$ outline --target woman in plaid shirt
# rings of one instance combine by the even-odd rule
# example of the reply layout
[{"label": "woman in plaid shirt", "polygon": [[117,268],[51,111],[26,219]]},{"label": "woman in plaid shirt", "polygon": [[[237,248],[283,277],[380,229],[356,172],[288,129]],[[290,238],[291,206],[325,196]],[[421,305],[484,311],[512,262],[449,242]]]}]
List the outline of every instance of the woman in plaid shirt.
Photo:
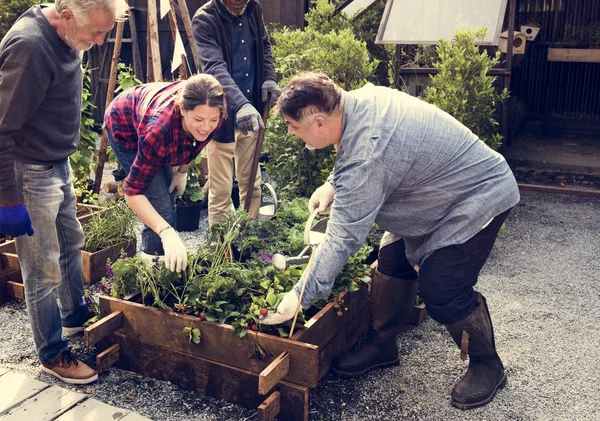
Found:
[{"label": "woman in plaid shirt", "polygon": [[201,151],[212,139],[226,117],[227,108],[222,85],[212,75],[198,74],[187,80],[168,83],[159,82],[140,85],[126,90],[116,97],[107,108],[104,119],[108,140],[119,162],[127,174],[124,188],[125,198],[128,204],[145,224],[142,234],[141,251],[147,255],[164,255],[165,264],[170,270],[179,272],[187,267],[187,251],[173,226],[175,222],[175,196],[183,193],[186,185],[188,167]]}]

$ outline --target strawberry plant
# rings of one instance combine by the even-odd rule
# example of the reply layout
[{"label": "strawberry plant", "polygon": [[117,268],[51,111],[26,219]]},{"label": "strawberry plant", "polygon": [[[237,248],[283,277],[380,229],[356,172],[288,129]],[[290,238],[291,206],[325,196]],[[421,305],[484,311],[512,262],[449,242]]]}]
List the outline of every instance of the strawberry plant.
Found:
[{"label": "strawberry plant", "polygon": [[[110,269],[112,290],[110,294],[122,297],[136,288],[140,290],[143,304],[198,317],[202,321],[207,321],[232,324],[238,336],[243,337],[251,330],[288,337],[292,321],[274,327],[261,325],[261,316],[277,308],[286,292],[292,289],[301,277],[305,265],[288,267],[284,272],[277,272],[265,258],[264,253],[284,253],[288,255],[297,254],[303,247],[303,232],[308,213],[306,200],[295,200],[284,204],[274,220],[248,223],[247,214],[242,211],[233,212],[223,221],[212,226],[207,244],[188,256],[188,268],[179,275],[169,271],[160,263],[150,263],[136,257],[115,262]],[[372,248],[364,246],[349,261],[345,268],[338,275],[332,295],[334,300],[344,288],[353,291],[358,290],[361,282],[369,282],[368,266],[363,263]],[[313,313],[326,304],[328,300],[318,300],[309,314]],[[300,313],[296,324],[301,327],[305,321],[304,313]],[[259,346],[251,351],[255,357],[260,358],[261,354]],[[194,341],[193,330],[183,332]],[[343,312],[346,308],[340,302],[336,308]],[[231,247],[237,250],[232,258]]]}]

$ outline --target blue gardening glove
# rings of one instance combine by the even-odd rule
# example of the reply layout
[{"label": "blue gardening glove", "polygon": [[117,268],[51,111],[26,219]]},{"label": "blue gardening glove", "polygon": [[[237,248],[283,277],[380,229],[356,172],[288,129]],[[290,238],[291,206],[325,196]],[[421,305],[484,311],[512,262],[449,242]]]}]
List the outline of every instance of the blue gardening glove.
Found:
[{"label": "blue gardening glove", "polygon": [[252,105],[248,103],[242,106],[239,110],[236,115],[236,122],[238,127],[241,132],[245,135],[249,132],[258,132],[260,128],[264,129],[264,126],[261,115],[258,112]]},{"label": "blue gardening glove", "polygon": [[29,214],[25,206],[21,201],[12,205],[0,205],[0,234],[8,235],[13,237],[17,237],[26,234],[30,236],[34,234]]},{"label": "blue gardening glove", "polygon": [[266,79],[262,85],[261,94],[262,92],[262,101],[266,103],[269,93],[271,96],[269,106],[275,103],[281,94],[281,90],[275,81],[270,79]]}]

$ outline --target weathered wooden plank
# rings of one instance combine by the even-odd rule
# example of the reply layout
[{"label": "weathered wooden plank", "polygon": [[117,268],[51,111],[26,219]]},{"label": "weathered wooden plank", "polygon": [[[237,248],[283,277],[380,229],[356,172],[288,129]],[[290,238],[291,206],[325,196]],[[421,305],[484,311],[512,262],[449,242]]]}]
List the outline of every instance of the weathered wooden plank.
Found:
[{"label": "weathered wooden plank", "polygon": [[132,413],[127,414],[124,418],[123,418],[119,421],[152,421],[152,420],[136,413],[130,412]]},{"label": "weathered wooden plank", "polygon": [[106,274],[106,263],[109,258],[114,262],[119,256],[122,250],[129,256],[133,256],[136,251],[136,240],[125,241],[115,246],[109,247],[94,253],[82,251],[82,257],[83,275],[84,281],[88,284],[92,284],[101,280]]},{"label": "weathered wooden plank", "polygon": [[21,374],[8,371],[1,376],[0,377],[0,415],[4,413],[45,389],[49,387],[49,385]]},{"label": "weathered wooden plank", "polygon": [[0,244],[0,254],[7,253],[17,254],[16,253],[16,243],[14,240],[10,240]]},{"label": "weathered wooden plank", "polygon": [[305,324],[305,329],[292,336],[295,340],[318,345],[322,347],[327,344],[348,321],[353,319],[359,311],[364,311],[364,307],[368,302],[368,290],[367,285],[363,285],[360,290],[352,293],[346,292],[340,294],[342,317],[337,316],[338,310],[331,301],[324,307]]},{"label": "weathered wooden plank", "polygon": [[[318,346],[312,345],[261,333],[249,332],[243,339],[234,334],[234,328],[230,325],[207,322],[201,322],[198,318],[166,311],[101,295],[99,302],[102,316],[117,311],[123,311],[124,321],[122,331],[126,336],[138,338],[142,341],[163,347],[166,352],[177,351],[251,371],[259,374],[278,356],[283,352],[288,352],[290,356],[290,370],[285,380],[315,388],[318,381]],[[200,344],[191,343],[181,334],[185,327],[199,328],[202,333],[202,340]],[[266,354],[264,360],[250,358],[249,353],[258,342]]]},{"label": "weathered wooden plank", "polygon": [[114,407],[94,399],[87,399],[60,416],[56,421],[117,421],[121,420],[131,412],[129,411]]},{"label": "weathered wooden plank", "polygon": [[0,274],[8,273],[20,269],[18,258],[17,254],[11,253],[2,253],[0,256]]},{"label": "weathered wooden plank", "polygon": [[16,269],[0,275],[0,305],[8,301],[13,297],[11,294],[13,291],[9,289],[8,283],[11,281],[22,281],[22,275],[20,269]]},{"label": "weathered wooden plank", "polygon": [[[121,331],[113,334],[107,342],[120,344],[120,359],[115,365],[124,369],[134,371],[144,376],[162,380],[168,380],[186,390],[193,390],[223,400],[249,408],[257,408],[264,399],[258,392],[258,374],[249,371],[184,353],[171,350],[126,336]],[[282,381],[276,386],[281,395],[281,411],[279,421],[308,421],[308,387]],[[221,350],[228,350],[224,345]]]},{"label": "weathered wooden plank", "polygon": [[561,48],[548,48],[548,61],[571,62],[580,62],[595,63],[600,62],[600,49],[583,49]]},{"label": "weathered wooden plank", "polygon": [[420,303],[422,304],[416,305],[414,306],[412,311],[411,316],[409,323],[409,324],[413,325],[417,325],[421,324],[424,320],[426,318],[427,314],[426,308],[424,303]]},{"label": "weathered wooden plank", "polygon": [[275,390],[258,408],[258,421],[270,421],[274,420],[279,413],[281,409],[280,392]]},{"label": "weathered wooden plank", "polygon": [[36,395],[34,399],[27,399],[11,409],[1,416],[0,420],[5,421],[21,421],[25,420],[50,421],[55,419],[69,410],[83,400],[87,399],[86,395],[70,391],[57,386],[52,386],[43,390]]},{"label": "weathered wooden plank", "polygon": [[265,396],[274,386],[286,376],[289,371],[290,365],[290,358],[288,353],[282,353],[266,368],[259,374],[258,393]]},{"label": "weathered wooden plank", "polygon": [[[6,287],[8,296],[16,299],[25,300],[25,295],[24,286],[22,282],[17,282],[12,280],[6,282]],[[21,279],[21,271],[15,271],[13,279]]]},{"label": "weathered wooden plank", "polygon": [[329,371],[333,359],[349,350],[367,331],[369,326],[371,314],[367,302],[361,311],[358,311],[353,319],[342,327],[338,328],[336,336],[326,345],[320,348],[319,357],[319,380]]},{"label": "weathered wooden plank", "polygon": [[97,370],[99,374],[103,372],[117,361],[118,361],[120,352],[119,345],[115,344],[110,347],[104,351],[97,355],[96,360]]},{"label": "weathered wooden plank", "polygon": [[116,311],[104,317],[84,330],[84,337],[85,345],[88,347],[92,346],[101,340],[105,338],[122,327],[124,322],[123,317],[123,313],[120,311]]}]

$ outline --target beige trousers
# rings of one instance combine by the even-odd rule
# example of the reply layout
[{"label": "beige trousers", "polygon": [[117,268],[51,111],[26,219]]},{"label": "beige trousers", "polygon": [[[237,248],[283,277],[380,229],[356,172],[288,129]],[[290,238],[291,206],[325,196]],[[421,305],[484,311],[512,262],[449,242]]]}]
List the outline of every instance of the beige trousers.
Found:
[{"label": "beige trousers", "polygon": [[[208,170],[208,197],[209,225],[224,219],[229,212],[233,210],[233,205],[231,199],[231,193],[233,185],[233,162],[235,162],[235,173],[239,184],[240,206],[244,207],[249,185],[249,180],[258,133],[249,131],[247,135],[236,129],[235,134],[235,142],[229,143],[210,142],[207,146]],[[260,207],[261,197],[261,172],[257,170],[256,179],[254,180],[252,201],[249,211],[249,219],[257,219]]]}]

